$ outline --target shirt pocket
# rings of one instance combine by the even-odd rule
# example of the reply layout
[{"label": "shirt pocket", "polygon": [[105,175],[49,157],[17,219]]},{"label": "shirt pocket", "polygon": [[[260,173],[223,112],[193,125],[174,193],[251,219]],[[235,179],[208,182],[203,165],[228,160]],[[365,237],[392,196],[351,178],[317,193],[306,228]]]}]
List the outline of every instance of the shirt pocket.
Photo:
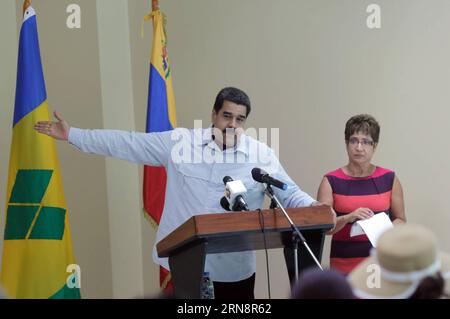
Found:
[{"label": "shirt pocket", "polygon": [[221,181],[217,181],[215,182],[211,180],[212,168],[208,165],[203,163],[201,164],[182,164],[174,166],[178,176],[178,187],[180,187],[183,194],[189,201],[195,214],[201,214],[207,212],[209,213],[222,211],[220,204],[220,200],[224,193],[225,187]]},{"label": "shirt pocket", "polygon": [[211,171],[210,167],[204,164],[189,164],[183,163],[181,164],[175,164],[175,170],[176,170],[178,174],[182,176],[184,181],[186,181],[192,179],[199,182],[209,182],[210,180],[211,175]]}]

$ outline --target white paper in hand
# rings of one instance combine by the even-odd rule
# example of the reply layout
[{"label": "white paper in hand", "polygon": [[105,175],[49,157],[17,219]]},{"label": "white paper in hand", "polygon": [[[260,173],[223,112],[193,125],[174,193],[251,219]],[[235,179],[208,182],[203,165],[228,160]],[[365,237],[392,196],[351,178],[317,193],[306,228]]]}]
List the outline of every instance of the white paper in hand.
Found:
[{"label": "white paper in hand", "polygon": [[360,220],[353,224],[350,234],[351,237],[363,234],[365,233],[369,239],[373,247],[376,247],[377,240],[382,233],[389,229],[393,227],[393,225],[391,221],[385,212],[381,212],[383,213],[379,213],[368,219]]},{"label": "white paper in hand", "polygon": [[363,229],[361,227],[356,221],[352,226],[350,232],[350,237],[358,236],[361,235],[365,234]]}]

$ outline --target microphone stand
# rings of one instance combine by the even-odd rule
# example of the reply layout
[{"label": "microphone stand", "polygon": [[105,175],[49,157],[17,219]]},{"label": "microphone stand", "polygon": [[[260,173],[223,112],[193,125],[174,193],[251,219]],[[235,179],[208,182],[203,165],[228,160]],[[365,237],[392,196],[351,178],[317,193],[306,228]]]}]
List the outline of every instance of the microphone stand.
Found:
[{"label": "microphone stand", "polygon": [[272,200],[271,207],[275,204],[283,212],[289,223],[291,227],[292,231],[292,239],[294,246],[294,254],[295,276],[295,280],[298,281],[298,243],[300,240],[311,256],[318,267],[323,270],[322,266],[318,261],[314,254],[311,250],[305,239],[300,231],[294,223],[276,196],[271,186],[271,185],[266,184],[265,194]]}]

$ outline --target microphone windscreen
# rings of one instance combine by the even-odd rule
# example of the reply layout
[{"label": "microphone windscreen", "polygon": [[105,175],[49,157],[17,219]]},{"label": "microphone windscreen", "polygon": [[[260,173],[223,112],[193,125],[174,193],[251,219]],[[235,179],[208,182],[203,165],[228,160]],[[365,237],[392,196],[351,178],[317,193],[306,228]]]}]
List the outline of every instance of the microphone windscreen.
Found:
[{"label": "microphone windscreen", "polygon": [[266,172],[260,168],[255,167],[255,168],[252,169],[251,173],[254,180],[258,182],[263,182],[263,176],[268,174]]},{"label": "microphone windscreen", "polygon": [[226,211],[230,211],[229,204],[229,203],[225,196],[221,198],[220,203],[223,209],[228,210]]},{"label": "microphone windscreen", "polygon": [[229,182],[233,181],[233,180],[230,176],[226,176],[223,178],[223,182],[225,185]]}]

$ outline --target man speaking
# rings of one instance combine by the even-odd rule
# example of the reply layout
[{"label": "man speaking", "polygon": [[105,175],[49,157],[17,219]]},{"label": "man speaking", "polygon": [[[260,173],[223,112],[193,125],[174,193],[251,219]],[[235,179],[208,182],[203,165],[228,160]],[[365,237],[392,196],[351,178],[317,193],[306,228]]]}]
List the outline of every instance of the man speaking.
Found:
[{"label": "man speaking", "polygon": [[[272,149],[242,132],[251,109],[249,97],[241,89],[226,87],[218,93],[213,107],[210,127],[190,130],[179,128],[172,131],[149,133],[142,133],[111,130],[90,130],[71,127],[64,119],[55,112],[56,122],[37,122],[35,128],[38,132],[48,135],[56,139],[68,141],[71,145],[84,152],[108,156],[151,166],[165,166],[167,174],[167,182],[164,208],[157,234],[156,242],[160,241],[188,219],[194,215],[224,211],[220,203],[224,190],[223,178],[228,175],[235,180],[241,180],[246,187],[245,200],[251,210],[259,208],[263,205],[264,193],[264,185],[252,180],[251,171],[255,166],[260,167],[273,177],[288,184],[287,190],[273,189],[284,207],[302,207],[319,204],[313,198],[301,190],[286,173]],[[214,294],[216,299],[238,298],[243,299],[254,299],[254,290],[256,263],[254,251],[230,253],[210,254],[206,256],[205,271],[209,273],[214,286]],[[153,253],[155,262],[169,269],[167,258],[158,258],[155,247]]]}]

